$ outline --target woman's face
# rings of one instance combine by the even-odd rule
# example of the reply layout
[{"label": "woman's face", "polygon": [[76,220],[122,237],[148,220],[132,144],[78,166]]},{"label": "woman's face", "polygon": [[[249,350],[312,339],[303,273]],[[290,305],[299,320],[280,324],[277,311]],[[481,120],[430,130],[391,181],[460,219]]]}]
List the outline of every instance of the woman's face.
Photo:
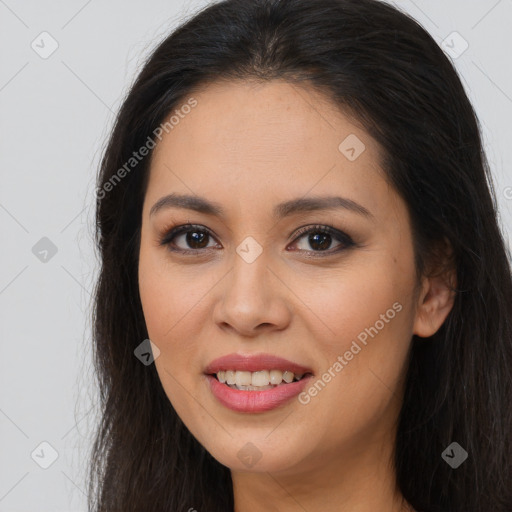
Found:
[{"label": "woman's face", "polygon": [[[379,166],[379,148],[374,140],[315,91],[279,81],[262,84],[236,82],[212,84],[193,96],[198,103],[193,109],[176,107],[181,113],[154,150],[143,210],[139,271],[140,293],[149,337],[161,352],[154,362],[168,399],[193,435],[218,461],[236,471],[309,471],[337,460],[352,460],[392,439],[392,433],[401,402],[402,382],[412,334],[419,331],[411,229],[405,203],[387,183]],[[202,203],[213,203],[222,213],[188,202],[167,201],[151,212],[157,201],[171,194],[193,196]],[[235,390],[208,374],[217,371],[239,371],[218,376],[242,384],[273,386],[264,390]],[[195,226],[170,238],[169,230],[189,223]],[[234,359],[209,368],[213,361],[230,354]],[[305,372],[298,383],[268,384],[291,379]],[[267,356],[247,362],[243,356]],[[268,355],[288,360],[282,364]]]}]

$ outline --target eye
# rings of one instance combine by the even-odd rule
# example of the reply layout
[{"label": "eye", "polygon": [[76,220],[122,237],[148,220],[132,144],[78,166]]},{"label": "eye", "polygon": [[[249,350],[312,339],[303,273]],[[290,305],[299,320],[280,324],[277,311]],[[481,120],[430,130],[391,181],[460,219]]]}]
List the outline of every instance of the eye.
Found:
[{"label": "eye", "polygon": [[[317,225],[313,226],[301,228],[298,233],[294,243],[296,243],[307,236],[303,245],[307,246],[299,249],[300,251],[304,251],[312,253],[324,253],[328,251],[327,255],[333,254],[349,248],[356,245],[350,236],[330,226]],[[337,249],[331,250],[330,249],[334,240],[338,240],[340,243]],[[321,254],[314,254],[314,256],[324,256]],[[312,252],[309,248],[308,250],[307,245],[313,249]]]},{"label": "eye", "polygon": [[[317,225],[301,228],[295,235],[294,245],[308,235],[304,245],[309,245],[313,250],[303,247],[298,249],[300,252],[313,253],[314,257],[328,255],[347,249],[355,245],[350,236],[330,226]],[[210,231],[203,226],[190,224],[182,225],[170,230],[160,241],[160,245],[166,245],[171,251],[186,254],[193,254],[197,255],[204,251],[204,249],[209,250],[216,246],[207,244],[214,238]],[[339,241],[338,248],[331,250],[331,246],[334,240]]]},{"label": "eye", "polygon": [[[186,254],[196,254],[203,249],[210,249],[213,247],[208,245],[209,238],[214,238],[208,229],[198,225],[188,224],[186,225],[182,225],[169,231],[160,241],[160,245],[168,245],[169,250]],[[177,242],[182,237],[184,237],[181,243],[186,247],[180,247]]]}]

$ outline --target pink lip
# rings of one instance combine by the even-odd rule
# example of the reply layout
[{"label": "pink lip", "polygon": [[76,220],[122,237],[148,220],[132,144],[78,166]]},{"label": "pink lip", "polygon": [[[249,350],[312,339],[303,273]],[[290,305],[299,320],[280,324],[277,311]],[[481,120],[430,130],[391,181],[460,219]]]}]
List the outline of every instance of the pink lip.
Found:
[{"label": "pink lip", "polygon": [[[228,408],[237,412],[254,413],[269,411],[287,402],[302,391],[313,376],[309,368],[282,358],[268,354],[260,354],[249,356],[238,354],[232,354],[213,360],[205,369],[206,377],[212,393],[221,404]],[[301,380],[286,384],[282,384],[271,389],[259,391],[247,391],[234,389],[218,381],[214,374],[221,370],[259,371],[273,369],[284,371],[288,370],[298,374],[310,373],[312,375],[305,375]]]},{"label": "pink lip", "polygon": [[221,383],[213,375],[206,375],[207,379],[213,394],[221,404],[228,408],[237,412],[256,413],[268,411],[277,407],[283,404],[302,392],[307,383],[312,379],[312,375],[306,376],[299,381],[295,381],[288,384],[282,384],[270,389],[259,391],[248,391],[233,389],[225,384]]},{"label": "pink lip", "polygon": [[221,370],[230,370],[249,371],[253,372],[263,370],[270,370],[274,369],[284,371],[288,370],[297,374],[312,373],[311,369],[283,358],[268,354],[245,355],[233,353],[214,360],[205,368],[204,373],[208,375],[214,374]]}]

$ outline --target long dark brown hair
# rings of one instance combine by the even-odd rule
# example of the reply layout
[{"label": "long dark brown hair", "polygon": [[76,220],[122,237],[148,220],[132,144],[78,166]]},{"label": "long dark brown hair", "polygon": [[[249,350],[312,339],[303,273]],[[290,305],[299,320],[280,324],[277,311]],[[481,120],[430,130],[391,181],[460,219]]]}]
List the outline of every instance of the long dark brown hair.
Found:
[{"label": "long dark brown hair", "polygon": [[[181,101],[202,85],[217,80],[253,79],[264,81],[279,79],[310,84],[352,115],[383,148],[382,165],[388,179],[406,203],[411,215],[417,275],[424,274],[442,241],[450,242],[457,279],[454,307],[440,329],[430,339],[412,338],[404,401],[399,418],[395,460],[398,488],[408,502],[419,512],[510,512],[512,508],[512,289],[510,260],[497,219],[497,206],[490,169],[482,147],[480,125],[453,64],[434,40],[415,20],[390,5],[376,0],[222,0],[201,10],[171,33],[150,55],[123,102],[102,159],[97,182],[96,241],[101,267],[95,291],[93,317],[94,358],[102,415],[90,457],[89,508],[94,512],[233,511],[233,493],[230,469],[220,464],[197,442],[175,412],[160,383],[154,364],[146,366],[133,354],[136,347],[148,337],[138,290],[138,262],[142,208],[149,168],[149,155],[130,168],[125,165]],[[468,459],[455,470],[440,455],[454,441],[467,451]]]}]

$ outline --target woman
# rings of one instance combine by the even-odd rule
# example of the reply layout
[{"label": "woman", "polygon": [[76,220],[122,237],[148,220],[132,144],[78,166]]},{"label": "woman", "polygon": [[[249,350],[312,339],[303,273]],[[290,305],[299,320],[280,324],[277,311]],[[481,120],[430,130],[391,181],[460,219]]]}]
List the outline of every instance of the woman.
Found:
[{"label": "woman", "polygon": [[123,103],[103,158],[98,179],[97,240],[102,266],[95,297],[94,340],[103,414],[91,462],[90,505],[94,511],[364,511],[512,511],[512,373],[512,279],[477,119],[452,63],[420,25],[390,5],[374,0],[227,0],[208,6],[164,40],[150,56]]}]

